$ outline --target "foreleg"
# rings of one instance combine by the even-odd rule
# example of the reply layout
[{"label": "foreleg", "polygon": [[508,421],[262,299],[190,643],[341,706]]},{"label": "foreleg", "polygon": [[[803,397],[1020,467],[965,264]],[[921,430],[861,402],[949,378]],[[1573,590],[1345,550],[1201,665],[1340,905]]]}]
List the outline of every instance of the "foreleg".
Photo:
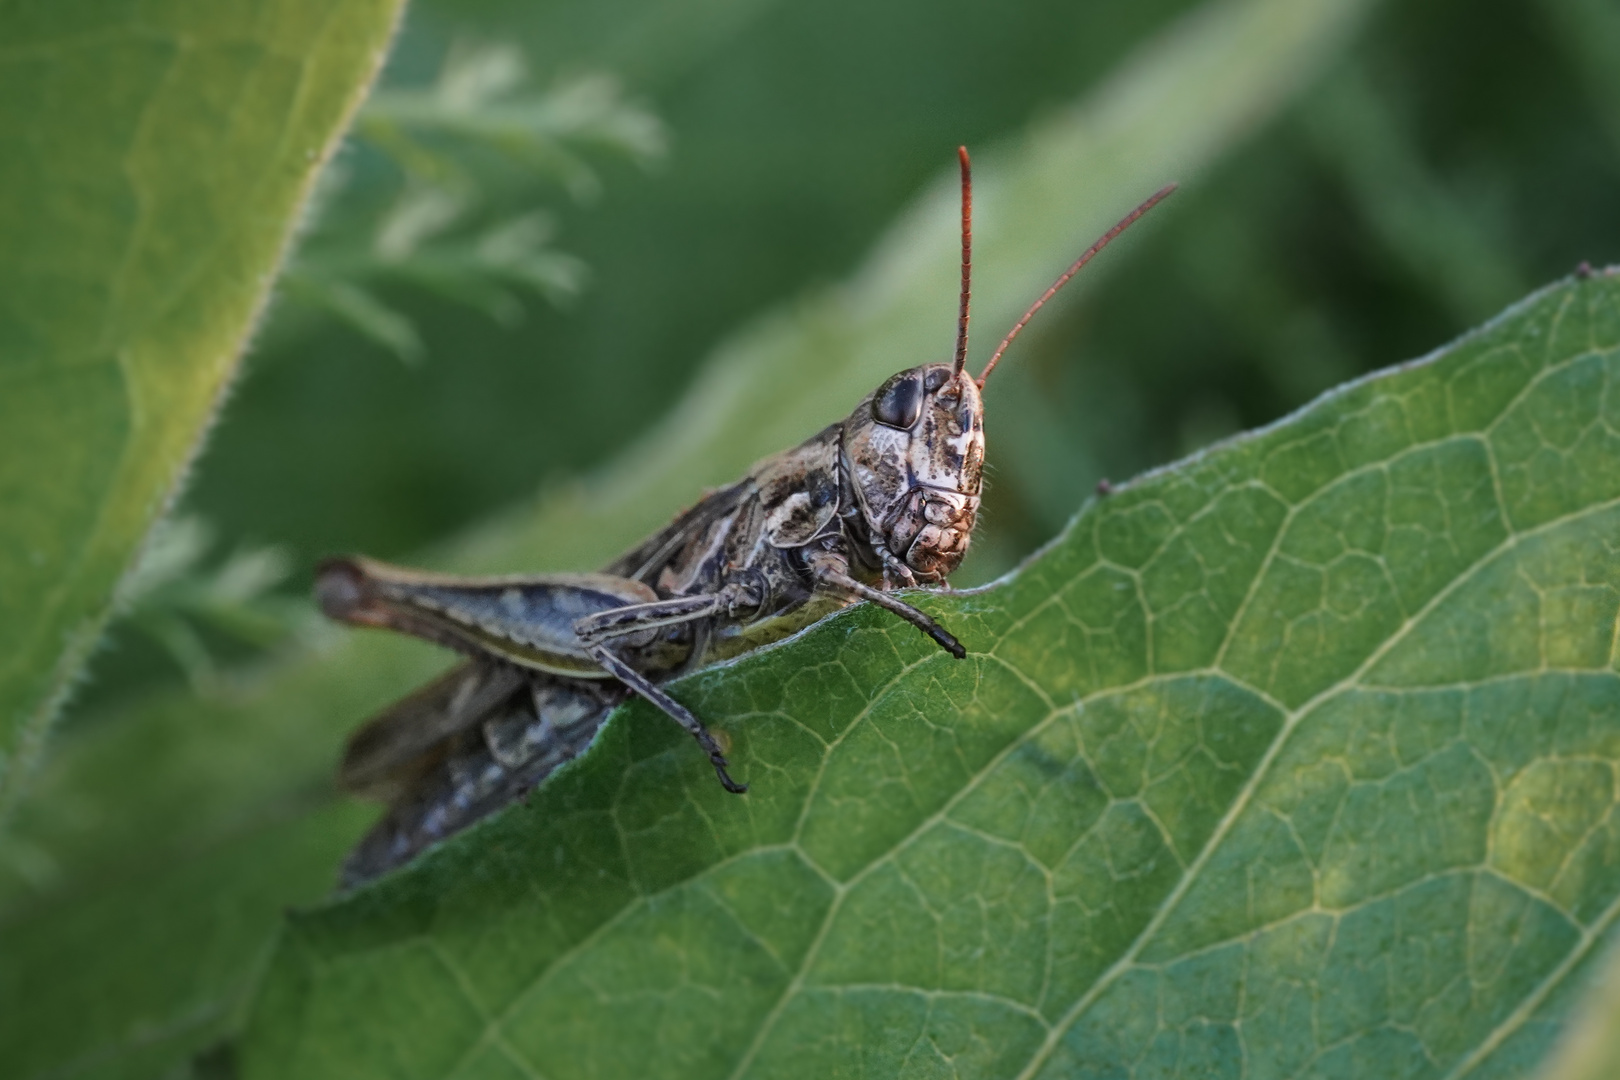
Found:
[{"label": "foreleg", "polygon": [[966,649],[957,638],[926,613],[888,593],[860,582],[848,574],[848,564],[841,556],[828,552],[811,557],[811,567],[816,579],[820,583],[854,595],[878,605],[916,626],[957,659],[966,658]]}]

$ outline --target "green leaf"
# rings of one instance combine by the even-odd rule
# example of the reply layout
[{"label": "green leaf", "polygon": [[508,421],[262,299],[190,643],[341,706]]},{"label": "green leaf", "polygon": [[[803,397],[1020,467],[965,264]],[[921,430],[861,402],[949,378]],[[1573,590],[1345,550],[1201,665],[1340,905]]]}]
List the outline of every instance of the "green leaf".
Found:
[{"label": "green leaf", "polygon": [[1620,273],[1550,288],[1441,354],[1339,390],[1289,420],[1137,482],[1086,509],[1061,538],[1019,573],[986,590],[924,602],[970,645],[963,663],[871,608],[842,613],[787,644],[677,683],[679,696],[726,729],[750,795],[728,797],[680,733],[639,702],[614,720],[587,756],[534,797],[349,899],[290,918],[239,1057],[246,1077],[415,1076],[1129,1075],[1513,1075],[1540,1058],[1568,991],[1620,914],[1620,694],[1613,634],[1620,608]]},{"label": "green leaf", "polygon": [[53,716],[99,633],[136,546],[174,491],[230,377],[312,183],[381,62],[400,0],[278,0],[249,6],[191,0],[135,5],[26,4],[0,3],[0,318],[0,495],[7,521],[0,543],[0,685],[0,814],[15,799]]}]

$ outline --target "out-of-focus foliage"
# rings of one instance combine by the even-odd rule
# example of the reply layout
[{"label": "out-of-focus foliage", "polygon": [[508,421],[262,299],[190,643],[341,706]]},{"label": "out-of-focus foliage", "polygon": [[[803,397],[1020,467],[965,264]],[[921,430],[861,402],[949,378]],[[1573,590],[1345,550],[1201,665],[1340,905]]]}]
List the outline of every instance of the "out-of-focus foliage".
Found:
[{"label": "out-of-focus foliage", "polygon": [[[347,332],[318,335],[259,359],[199,477],[192,501],[232,534],[291,544],[301,567],[331,549],[404,557],[486,513],[600,464],[665,413],[708,348],[727,330],[795,290],[844,275],[891,216],[963,141],[974,148],[1070,98],[1139,38],[1189,6],[1188,1],[799,6],[765,0],[712,0],[699,8],[647,0],[545,5],[429,1],[417,6],[395,62],[399,82],[426,83],[456,36],[521,43],[537,86],[573,70],[608,70],[665,122],[673,140],[665,167],[651,173],[602,161],[606,197],[595,206],[555,205],[559,245],[591,266],[593,287],[566,313],[539,306],[510,331],[475,313],[417,298],[409,311],[429,349],[454,361],[401,372]],[[1323,68],[1283,115],[1178,198],[1173,218],[1124,274],[1089,292],[1085,282],[1033,326],[990,405],[994,487],[979,550],[964,579],[985,580],[1053,533],[1100,476],[1124,477],[1215,438],[1274,418],[1348,376],[1429,349],[1582,260],[1611,261],[1620,245],[1620,134],[1613,8],[1599,0],[1445,2],[1379,7],[1351,54]],[[1368,205],[1375,184],[1391,190],[1392,206]]]},{"label": "out-of-focus foliage", "polygon": [[[999,478],[988,513],[997,541],[1011,534],[1014,554],[1057,527],[1098,475],[1121,477],[1282,414],[1319,391],[1393,357],[1418,355],[1548,279],[1620,258],[1620,203],[1608,196],[1620,182],[1620,142],[1608,120],[1620,98],[1620,81],[1598,75],[1582,54],[1601,54],[1620,64],[1619,19],[1610,5],[1554,0],[1536,3],[1384,5],[1356,49],[1324,73],[1287,115],[1204,184],[1189,191],[1172,224],[1153,238],[1154,249],[1046,327],[988,408]],[[1571,32],[1575,8],[1586,31]]]},{"label": "out-of-focus foliage", "polygon": [[163,648],[186,675],[193,691],[204,694],[216,689],[220,661],[208,639],[215,635],[238,645],[267,649],[283,644],[293,635],[313,637],[332,631],[304,601],[271,591],[288,577],[291,567],[286,551],[273,547],[242,547],[215,561],[208,558],[217,541],[216,530],[195,514],[161,520],[148,537],[139,558],[122,585],[122,622]]},{"label": "out-of-focus foliage", "polygon": [[94,12],[73,5],[0,3],[0,606],[0,821],[4,820],[38,762],[48,729],[107,621],[118,585],[144,536],[169,503],[226,386],[318,173],[381,65],[401,0],[341,0],[318,12],[297,0],[270,0],[254,10],[179,0],[144,11],[125,5]]},{"label": "out-of-focus foliage", "polygon": [[[345,548],[398,557],[452,546],[461,564],[516,569],[510,559],[544,539],[546,556],[574,566],[597,565],[645,524],[645,505],[600,506],[638,486],[590,488],[595,504],[570,497],[572,478],[659,458],[670,444],[644,444],[715,342],[771,305],[847,277],[899,209],[947,165],[957,142],[981,149],[1082,97],[1131,49],[1197,5],[1190,0],[792,5],[775,0],[576,0],[543,6],[509,0],[421,0],[395,54],[390,89],[433,84],[456,40],[500,41],[523,49],[536,87],[604,70],[669,128],[672,148],[664,168],[645,171],[618,153],[591,152],[606,198],[579,204],[555,176],[522,181],[414,248],[473,241],[490,225],[545,206],[559,245],[592,269],[592,287],[564,310],[530,303],[521,324],[369,270],[350,280],[402,318],[433,362],[409,368],[338,320],[268,329],[186,500],[219,528],[226,550],[274,544],[295,567],[283,594],[300,597],[314,556]],[[1244,427],[1266,422],[1352,374],[1430,349],[1540,282],[1620,256],[1620,89],[1620,18],[1604,0],[1446,1],[1379,7],[1336,55],[1320,55],[1259,127],[1175,198],[1172,213],[1036,321],[990,395],[991,497],[964,581],[991,577],[1057,531],[1103,474],[1119,479]],[[352,641],[326,662],[280,667],[265,685],[248,664],[219,673],[233,704],[190,698],[174,665],[128,630],[99,661],[71,742],[0,847],[6,869],[0,931],[31,949],[10,971],[43,1006],[84,1013],[80,1036],[119,1031],[129,1058],[81,1058],[81,1067],[155,1071],[234,1026],[232,1012],[281,904],[314,901],[365,813],[332,803],[322,781],[344,727],[434,663],[408,642]],[[351,181],[311,237],[354,223],[353,252],[368,252],[404,189],[373,178],[357,151]],[[797,408],[800,434],[848,404],[812,403],[797,383],[786,401],[750,396],[734,422],[764,427]],[[515,525],[471,546],[453,544],[470,523],[499,512]],[[1075,167],[1071,183],[1088,190],[1118,162]],[[940,297],[938,355],[948,348],[954,299]],[[548,490],[543,528],[528,528],[527,500]],[[1142,191],[1087,190],[1118,210]],[[1057,267],[979,268],[1044,278]],[[129,925],[133,909],[176,916]],[[981,309],[980,341],[1002,329]],[[95,995],[72,979],[94,969]],[[129,793],[111,814],[101,796]]]},{"label": "out-of-focus foliage", "polygon": [[[582,290],[587,272],[583,261],[548,246],[555,232],[554,216],[534,199],[551,184],[582,204],[600,196],[602,183],[585,152],[605,152],[647,165],[662,158],[668,135],[655,116],[625,99],[616,81],[602,74],[572,77],[543,92],[527,89],[524,55],[516,45],[452,42],[435,82],[423,89],[388,89],[371,96],[356,120],[358,158],[326,173],[316,228],[288,267],[280,285],[287,299],[323,310],[405,361],[420,361],[425,347],[412,316],[378,296],[378,285],[408,285],[480,311],[506,327],[521,321],[525,291],[563,306]],[[353,191],[357,170],[381,171],[378,154],[392,167],[392,175],[368,176],[371,188],[392,190],[384,199],[377,190]],[[278,328],[298,326],[297,309],[278,313]]]}]

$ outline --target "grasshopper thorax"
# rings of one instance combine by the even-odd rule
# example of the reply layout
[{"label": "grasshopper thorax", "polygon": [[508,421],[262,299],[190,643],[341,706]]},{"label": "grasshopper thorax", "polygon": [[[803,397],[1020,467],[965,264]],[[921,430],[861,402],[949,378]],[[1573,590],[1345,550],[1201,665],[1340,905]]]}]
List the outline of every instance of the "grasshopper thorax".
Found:
[{"label": "grasshopper thorax", "polygon": [[869,535],[921,579],[940,581],[956,569],[965,555],[978,510],[984,452],[982,399],[973,378],[947,364],[929,364],[896,373],[864,400],[842,425],[842,462],[853,497]]}]

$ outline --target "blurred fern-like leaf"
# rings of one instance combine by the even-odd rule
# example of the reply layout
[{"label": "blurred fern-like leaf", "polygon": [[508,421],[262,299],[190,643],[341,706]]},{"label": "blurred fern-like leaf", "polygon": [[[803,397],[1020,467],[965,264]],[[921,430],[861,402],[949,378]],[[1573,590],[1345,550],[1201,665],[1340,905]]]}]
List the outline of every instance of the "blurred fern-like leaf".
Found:
[{"label": "blurred fern-like leaf", "polygon": [[293,565],[287,551],[277,546],[243,546],[218,559],[210,557],[217,544],[217,530],[201,516],[187,515],[161,521],[151,535],[141,557],[126,580],[123,595],[128,626],[160,647],[180,668],[196,692],[208,694],[218,686],[220,666],[217,648],[209,643],[220,640],[258,650],[271,648],[295,638],[312,641],[327,631],[306,602],[274,591],[288,577]]},{"label": "blurred fern-like leaf", "polygon": [[415,319],[388,297],[402,286],[480,311],[503,326],[521,321],[528,296],[562,307],[581,292],[589,277],[584,261],[553,246],[557,227],[546,203],[548,191],[583,204],[600,197],[604,185],[595,159],[620,159],[648,168],[665,155],[669,134],[659,117],[626,95],[613,77],[597,72],[560,80],[545,90],[531,87],[523,52],[509,43],[453,43],[432,85],[379,91],[365,105],[354,128],[356,159],[328,172],[316,202],[315,227],[283,278],[283,330],[308,324],[312,313],[332,317],[409,364],[420,362],[428,352]]}]

